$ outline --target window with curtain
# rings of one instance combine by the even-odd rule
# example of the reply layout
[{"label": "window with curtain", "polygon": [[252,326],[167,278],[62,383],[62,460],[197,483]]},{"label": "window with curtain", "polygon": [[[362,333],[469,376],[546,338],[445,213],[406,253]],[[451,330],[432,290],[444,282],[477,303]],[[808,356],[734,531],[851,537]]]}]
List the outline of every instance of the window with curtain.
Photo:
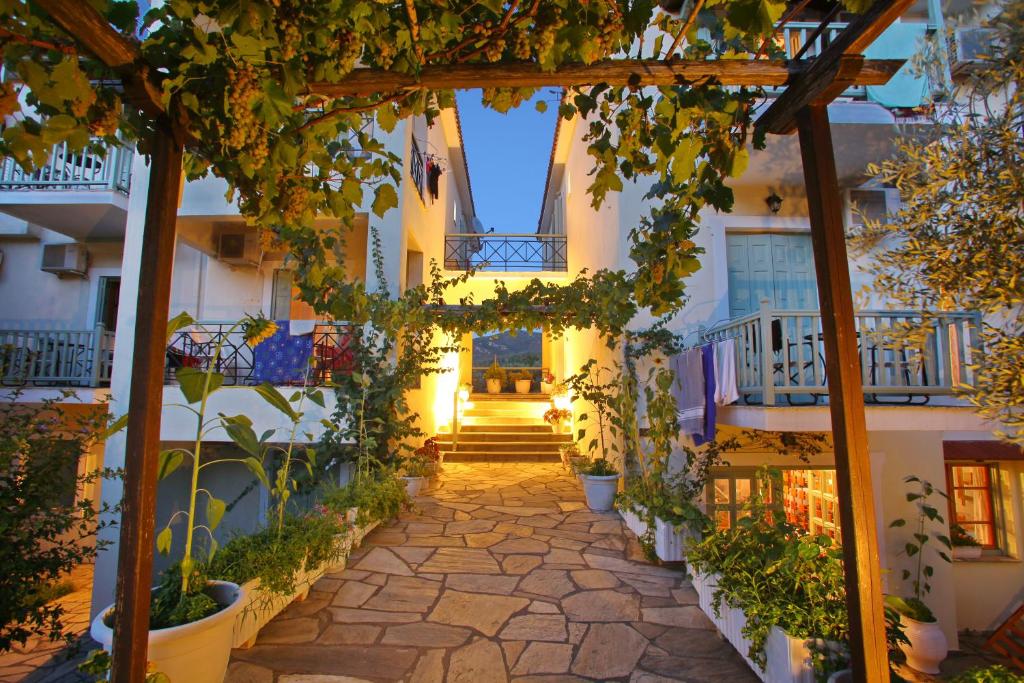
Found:
[{"label": "window with curtain", "polygon": [[995,484],[998,480],[998,471],[995,465],[981,463],[959,464],[947,464],[947,479],[949,502],[949,524],[958,524],[987,549],[998,549]]}]

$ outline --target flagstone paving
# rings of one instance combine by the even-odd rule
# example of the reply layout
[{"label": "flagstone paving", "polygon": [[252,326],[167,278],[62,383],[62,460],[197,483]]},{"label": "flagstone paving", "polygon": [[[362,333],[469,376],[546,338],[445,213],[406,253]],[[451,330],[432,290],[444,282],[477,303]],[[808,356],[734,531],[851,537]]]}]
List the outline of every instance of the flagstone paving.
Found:
[{"label": "flagstone paving", "polygon": [[586,508],[579,483],[556,464],[447,464],[436,486],[417,498],[415,508],[389,526],[376,530],[350,558],[347,570],[321,578],[304,602],[294,603],[264,629],[252,649],[234,651],[227,680],[236,683],[354,683],[361,681],[563,683],[592,680],[638,683],[753,681],[757,679],[696,605],[698,597],[682,571],[645,563],[639,545],[614,513],[593,513]]}]

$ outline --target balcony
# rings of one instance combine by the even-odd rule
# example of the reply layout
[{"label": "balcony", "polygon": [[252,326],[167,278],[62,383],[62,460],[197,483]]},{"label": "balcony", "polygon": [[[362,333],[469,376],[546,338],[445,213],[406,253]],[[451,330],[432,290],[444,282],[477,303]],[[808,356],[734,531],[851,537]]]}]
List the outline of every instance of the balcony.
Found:
[{"label": "balcony", "polygon": [[54,145],[46,166],[28,174],[11,158],[0,159],[0,211],[37,225],[54,230],[79,240],[123,238],[134,149],[102,143],[106,153],[100,154],[89,151],[72,152],[65,144]]},{"label": "balcony", "polygon": [[176,383],[175,374],[178,368],[189,367],[206,371],[214,361],[216,371],[224,375],[224,384],[228,386],[252,386],[267,382],[277,385],[326,385],[336,372],[352,372],[354,362],[350,346],[353,338],[352,327],[346,323],[316,323],[309,334],[292,334],[286,321],[280,321],[278,332],[255,348],[245,342],[242,331],[232,322],[203,322],[178,331],[171,337],[166,356],[165,383]]},{"label": "balcony", "polygon": [[0,384],[6,387],[29,387],[38,386],[61,387],[96,387],[108,385],[111,377],[114,342],[114,332],[105,330],[101,324],[92,330],[0,330]]},{"label": "balcony", "polygon": [[[808,22],[790,21],[785,24],[781,30],[777,30],[774,36],[774,41],[777,47],[784,49],[787,60],[812,59],[820,55],[843,30],[847,27],[848,23],[838,22],[830,22],[821,30],[818,22]],[[843,91],[843,96],[863,99],[866,94],[864,86],[853,86]],[[777,95],[783,91],[784,87],[765,88],[770,94]]]},{"label": "balcony", "polygon": [[[964,312],[863,311],[855,313],[855,319],[865,401],[874,404],[925,404],[935,397],[954,397],[957,385],[971,385],[974,380],[972,364],[978,351],[979,314]],[[743,402],[774,406],[782,400],[789,405],[815,405],[828,393],[820,311],[779,311],[763,305],[759,312],[731,320],[703,331],[704,341],[734,340],[737,384]]]},{"label": "balcony", "polygon": [[468,270],[472,268],[483,271],[514,272],[567,272],[567,241],[565,235],[551,234],[536,234],[460,233],[445,235],[444,263],[447,270]]}]

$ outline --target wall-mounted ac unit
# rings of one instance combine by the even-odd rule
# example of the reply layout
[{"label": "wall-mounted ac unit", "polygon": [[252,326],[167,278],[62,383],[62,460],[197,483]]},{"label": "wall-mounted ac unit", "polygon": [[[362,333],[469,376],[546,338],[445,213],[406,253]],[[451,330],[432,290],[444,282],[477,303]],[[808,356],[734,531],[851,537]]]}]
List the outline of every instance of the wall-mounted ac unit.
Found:
[{"label": "wall-mounted ac unit", "polygon": [[949,45],[950,67],[952,74],[956,76],[967,73],[983,61],[984,56],[991,53],[991,46],[994,35],[992,29],[980,28],[962,28],[954,31],[949,38]]},{"label": "wall-mounted ac unit", "polygon": [[78,277],[85,277],[88,269],[88,254],[84,245],[80,244],[69,243],[67,244],[44,244],[43,246],[41,270],[55,274],[59,277],[70,275]]},{"label": "wall-mounted ac unit", "polygon": [[261,259],[261,253],[256,232],[249,230],[226,229],[218,235],[218,241],[217,258],[225,263],[242,266],[258,266]]},{"label": "wall-mounted ac unit", "polygon": [[844,205],[846,212],[846,221],[848,226],[857,226],[864,225],[865,218],[875,221],[881,221],[898,212],[901,204],[898,188],[852,188],[844,190]]}]

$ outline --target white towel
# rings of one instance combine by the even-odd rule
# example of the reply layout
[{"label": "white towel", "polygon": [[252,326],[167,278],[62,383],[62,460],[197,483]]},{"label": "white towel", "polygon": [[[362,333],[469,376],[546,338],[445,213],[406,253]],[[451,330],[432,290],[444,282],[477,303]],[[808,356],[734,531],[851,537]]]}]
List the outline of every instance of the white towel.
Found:
[{"label": "white towel", "polygon": [[313,334],[317,321],[315,320],[291,320],[290,323],[289,330],[290,336],[300,336]]},{"label": "white towel", "polygon": [[715,385],[715,403],[720,406],[729,405],[737,401],[739,397],[736,378],[735,351],[735,339],[730,338],[719,342],[714,345]]}]

